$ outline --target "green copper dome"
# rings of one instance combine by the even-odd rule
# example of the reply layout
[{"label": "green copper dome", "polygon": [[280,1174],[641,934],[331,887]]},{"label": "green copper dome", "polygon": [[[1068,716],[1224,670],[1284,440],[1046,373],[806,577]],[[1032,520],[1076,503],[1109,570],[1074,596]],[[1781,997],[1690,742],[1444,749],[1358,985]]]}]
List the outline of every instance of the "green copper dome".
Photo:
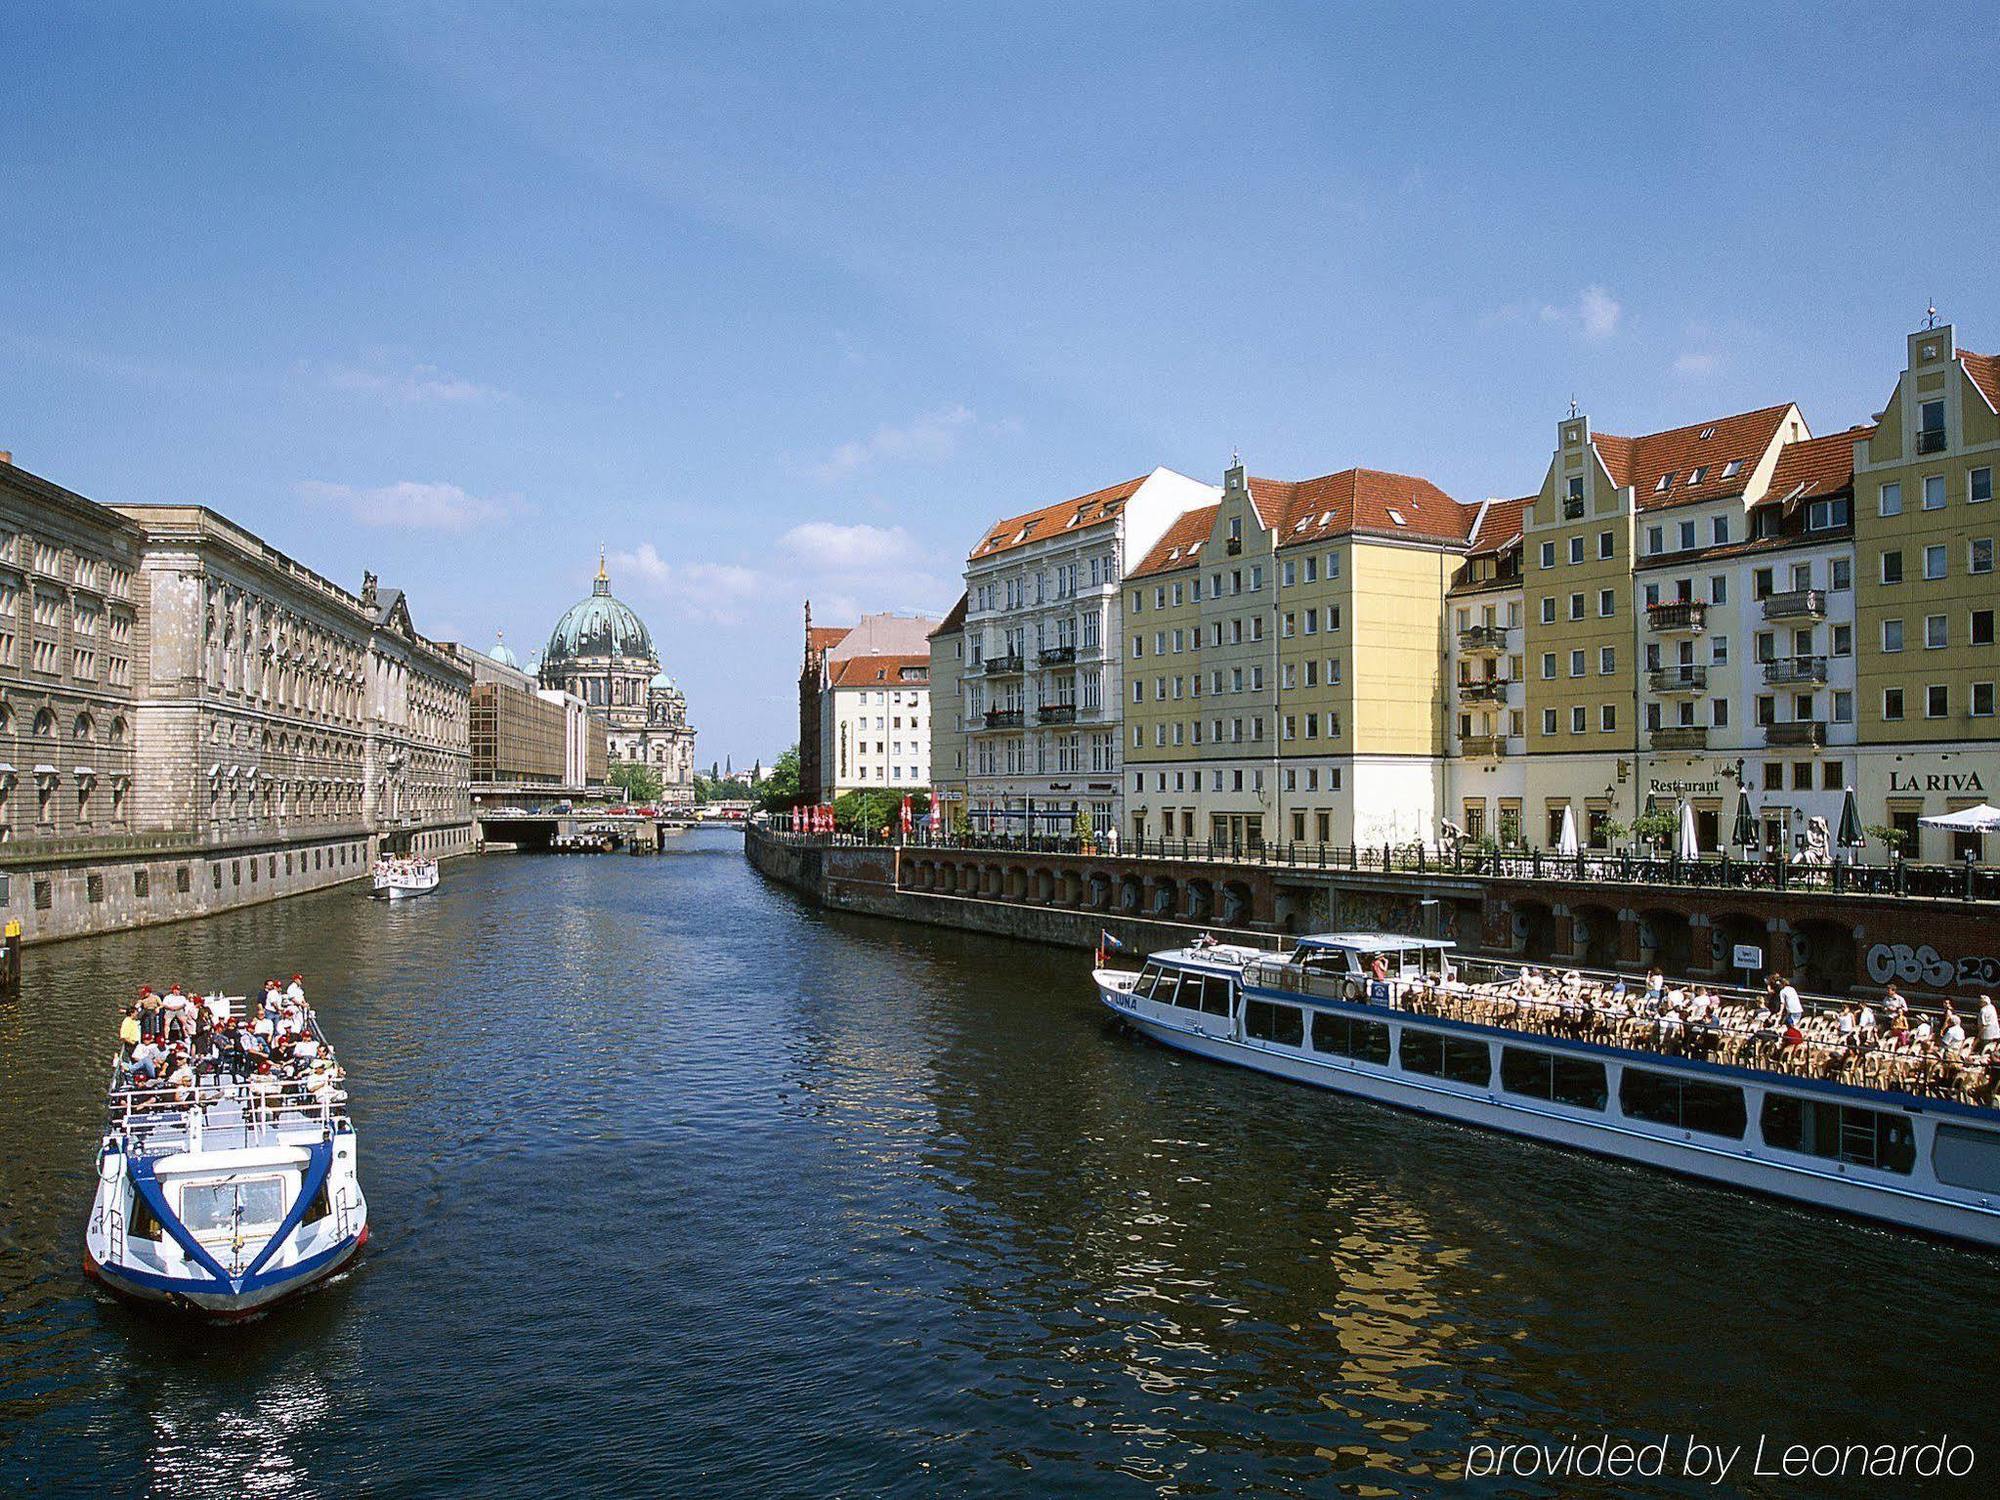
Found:
[{"label": "green copper dome", "polygon": [[580,658],[612,658],[657,660],[647,628],[631,609],[611,595],[608,577],[601,562],[591,595],[571,607],[556,624],[543,656],[543,671],[550,672]]}]

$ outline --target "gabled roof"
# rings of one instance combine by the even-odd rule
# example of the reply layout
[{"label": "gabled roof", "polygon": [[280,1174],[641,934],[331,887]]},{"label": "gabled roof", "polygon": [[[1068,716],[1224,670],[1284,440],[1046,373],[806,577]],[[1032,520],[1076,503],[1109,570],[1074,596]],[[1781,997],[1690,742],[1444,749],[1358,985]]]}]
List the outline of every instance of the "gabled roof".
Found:
[{"label": "gabled roof", "polygon": [[1757,504],[1813,499],[1851,491],[1853,482],[1853,449],[1855,442],[1873,435],[1875,427],[1863,423],[1842,432],[1789,444],[1781,450],[1769,486]]},{"label": "gabled roof", "polygon": [[1471,532],[1467,538],[1472,554],[1485,555],[1502,552],[1521,541],[1523,534],[1523,520],[1526,510],[1539,497],[1531,495],[1515,499],[1490,499],[1478,507]]},{"label": "gabled roof", "polygon": [[818,653],[827,651],[838,645],[851,631],[853,627],[810,627],[807,632],[807,647],[809,651]]},{"label": "gabled roof", "polygon": [[[870,655],[853,657],[834,663],[830,671],[830,683],[834,688],[927,687],[930,661],[928,655]],[[921,674],[920,678],[904,677],[907,670]]]},{"label": "gabled roof", "polygon": [[1251,478],[1246,482],[1263,518],[1276,530],[1276,546],[1311,543],[1336,535],[1360,533],[1463,544],[1471,531],[1477,508],[1463,505],[1422,477],[1353,468],[1317,478],[1292,483]]},{"label": "gabled roof", "polygon": [[1143,475],[1101,490],[1000,521],[991,526],[969,555],[969,560],[979,560],[1085,525],[1113,519],[1150,475]]},{"label": "gabled roof", "polygon": [[958,600],[937,627],[930,632],[930,638],[935,639],[957,633],[963,629],[968,612],[969,594],[962,592]]},{"label": "gabled roof", "polygon": [[1219,505],[1208,505],[1186,511],[1170,525],[1166,532],[1135,568],[1127,574],[1130,579],[1196,567],[1201,549],[1211,534]]},{"label": "gabled roof", "polygon": [[1614,484],[1634,488],[1636,510],[1649,510],[1741,495],[1759,459],[1765,454],[1784,417],[1794,409],[1791,402],[1750,412],[1714,419],[1635,438],[1593,433],[1591,437]]},{"label": "gabled roof", "polygon": [[1969,377],[1994,409],[2000,412],[2000,356],[1978,354],[1960,349],[1957,354]]}]

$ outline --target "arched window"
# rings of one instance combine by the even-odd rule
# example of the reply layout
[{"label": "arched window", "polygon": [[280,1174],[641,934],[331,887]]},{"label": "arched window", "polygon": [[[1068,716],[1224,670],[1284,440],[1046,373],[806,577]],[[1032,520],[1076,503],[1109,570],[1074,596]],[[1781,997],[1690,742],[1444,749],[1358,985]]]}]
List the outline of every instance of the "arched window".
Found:
[{"label": "arched window", "polygon": [[110,725],[109,734],[109,743],[115,746],[123,745],[126,741],[128,730],[127,722],[123,716],[115,716]]},{"label": "arched window", "polygon": [[37,713],[33,723],[33,734],[39,738],[53,738],[55,734],[55,717],[50,709],[44,708]]},{"label": "arched window", "polygon": [[78,715],[73,723],[72,738],[79,742],[88,742],[93,739],[95,726],[92,716],[86,711]]}]

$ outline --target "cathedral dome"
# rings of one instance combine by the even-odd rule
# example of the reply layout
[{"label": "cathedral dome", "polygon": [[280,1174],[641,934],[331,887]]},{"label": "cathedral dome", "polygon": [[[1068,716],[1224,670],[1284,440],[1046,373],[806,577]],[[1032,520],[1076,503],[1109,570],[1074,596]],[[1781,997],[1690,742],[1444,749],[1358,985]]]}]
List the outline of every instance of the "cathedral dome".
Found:
[{"label": "cathedral dome", "polygon": [[504,633],[496,631],[496,640],[487,654],[494,660],[504,665],[518,670],[522,666],[515,653],[504,644]]},{"label": "cathedral dome", "polygon": [[581,658],[610,658],[658,661],[647,628],[631,609],[611,595],[607,574],[601,562],[591,595],[571,607],[555,625],[543,657],[543,672],[555,671]]}]

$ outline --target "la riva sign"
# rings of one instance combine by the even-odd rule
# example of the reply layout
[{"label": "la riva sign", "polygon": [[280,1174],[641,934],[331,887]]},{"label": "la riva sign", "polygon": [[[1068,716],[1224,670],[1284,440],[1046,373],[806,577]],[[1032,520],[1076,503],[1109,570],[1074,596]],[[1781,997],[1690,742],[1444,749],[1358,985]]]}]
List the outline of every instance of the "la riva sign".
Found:
[{"label": "la riva sign", "polygon": [[1889,789],[1890,793],[1907,792],[1985,792],[1985,787],[1977,772],[1973,771],[1919,775],[1892,770],[1890,774]]}]

